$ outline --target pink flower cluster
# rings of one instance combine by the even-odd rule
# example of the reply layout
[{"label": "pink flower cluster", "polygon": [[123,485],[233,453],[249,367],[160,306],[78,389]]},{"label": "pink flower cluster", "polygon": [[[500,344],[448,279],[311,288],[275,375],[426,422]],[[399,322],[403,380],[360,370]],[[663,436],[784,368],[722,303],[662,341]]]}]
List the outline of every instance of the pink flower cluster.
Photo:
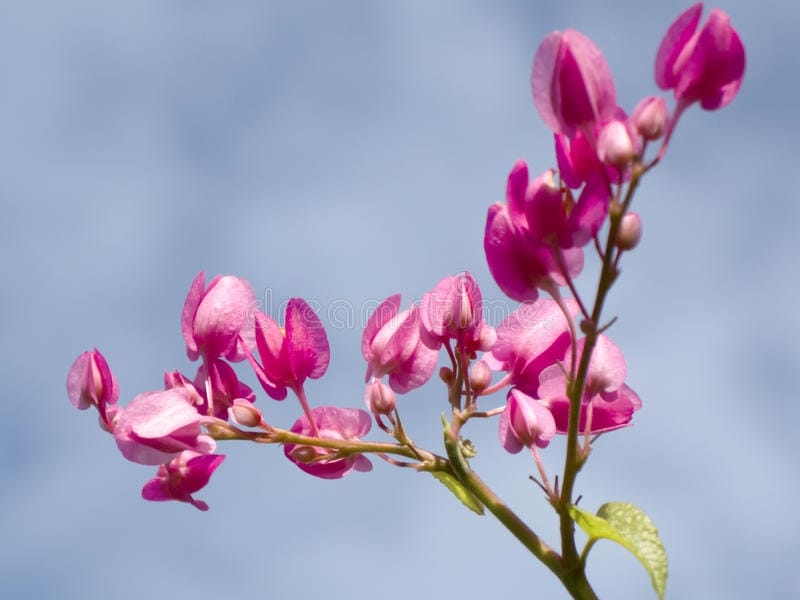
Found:
[{"label": "pink flower cluster", "polygon": [[[327,369],[330,355],[325,327],[303,299],[291,299],[287,304],[285,325],[282,329],[268,316],[252,309],[257,305],[250,283],[235,276],[217,276],[206,286],[202,271],[192,282],[183,307],[181,325],[189,360],[202,360],[193,380],[178,371],[164,373],[164,389],[140,393],[124,408],[118,405],[119,392],[117,383],[103,355],[97,350],[84,352],[74,362],[67,378],[68,395],[74,406],[82,410],[94,405],[99,414],[101,427],[112,434],[120,451],[127,460],[146,465],[159,465],[156,477],[145,484],[141,494],[147,500],[179,500],[206,511],[207,505],[191,496],[204,486],[225,457],[215,453],[216,442],[207,429],[231,423],[270,430],[259,410],[253,406],[255,395],[252,389],[240,380],[231,364],[247,359],[267,394],[278,401],[284,399],[289,388],[298,398],[306,414],[296,422],[293,431],[325,438],[357,439],[370,428],[366,412],[330,407],[309,408],[304,389],[304,381],[321,377]],[[307,472],[323,477],[341,476],[353,468],[363,470],[369,461],[362,457],[314,462],[288,451],[287,456]]]},{"label": "pink flower cluster", "polygon": [[[535,55],[531,84],[535,106],[554,134],[557,171],[550,169],[531,180],[526,162],[518,160],[507,177],[506,200],[489,207],[483,245],[491,274],[502,292],[521,304],[495,328],[484,321],[482,293],[470,272],[444,278],[419,300],[402,310],[400,293],[380,302],[363,329],[361,352],[367,364],[364,398],[368,411],[330,406],[312,408],[305,392],[306,380],[322,378],[329,366],[330,349],[323,323],[306,301],[294,297],[287,302],[283,327],[258,309],[250,283],[235,276],[216,276],[207,286],[202,271],[192,282],[182,310],[181,327],[189,360],[200,362],[193,379],[176,370],[164,375],[164,389],[140,393],[125,407],[118,406],[119,387],[103,355],[97,349],[82,353],[67,375],[67,393],[76,409],[96,408],[102,429],[112,434],[125,459],[159,468],[141,492],[146,500],[182,500],[206,511],[207,505],[194,497],[226,457],[215,453],[217,440],[243,433],[237,426],[276,432],[254,405],[255,392],[238,377],[233,365],[246,361],[266,394],[277,401],[296,395],[303,412],[291,428],[283,453],[302,470],[320,478],[337,479],[353,470],[369,471],[373,466],[357,445],[370,430],[372,420],[404,445],[397,398],[429,382],[445,350],[446,364],[439,369],[453,414],[460,419],[499,416],[499,441],[509,453],[530,449],[546,482],[537,449],[546,447],[555,435],[577,430],[586,438],[628,426],[642,402],[626,382],[627,368],[621,352],[580,299],[574,281],[584,267],[584,248],[592,242],[612,283],[621,254],[635,248],[642,235],[641,219],[621,196],[624,185],[639,177],[662,157],[681,113],[695,101],[708,111],[726,106],[738,92],[744,71],[744,48],[724,12],[713,10],[707,23],[698,29],[702,5],[698,3],[679,16],[662,40],[654,66],[657,85],[673,92],[677,104],[671,115],[663,97],[645,97],[628,116],[618,104],[610,69],[598,48],[583,34],[570,30],[548,34]],[[479,411],[478,400],[506,389],[504,405]],[[662,139],[658,155],[648,163],[644,157],[648,144]],[[610,233],[604,249],[598,235],[604,227]],[[345,452],[334,449],[333,441],[350,444]],[[575,298],[561,296],[567,286]]]},{"label": "pink flower cluster", "polygon": [[[517,161],[509,175],[505,202],[489,207],[483,243],[490,271],[502,291],[519,302],[535,302],[542,290],[555,298],[524,305],[497,328],[498,339],[485,362],[494,369],[506,371],[504,381],[513,385],[500,425],[502,446],[513,453],[525,447],[545,446],[554,433],[565,433],[569,425],[570,402],[566,394],[584,350],[584,339],[573,339],[567,321],[582,312],[587,321],[591,315],[572,301],[561,301],[561,287],[575,288],[573,281],[583,269],[583,247],[592,241],[603,259],[598,233],[613,207],[620,212],[622,186],[632,178],[634,166],[642,174],[662,157],[682,111],[697,101],[706,110],[720,109],[732,100],[740,88],[745,66],[744,47],[724,12],[714,8],[706,24],[698,29],[702,3],[691,6],[671,25],[658,50],[655,65],[655,81],[662,90],[673,90],[676,102],[672,116],[663,97],[645,97],[629,115],[617,105],[615,85],[604,57],[591,40],[577,31],[554,31],[543,40],[535,56],[531,80],[534,104],[554,135],[558,173],[550,169],[531,181],[525,161]],[[607,336],[600,334],[590,356],[579,414],[578,430],[587,434],[610,431],[627,425],[642,402],[624,382],[627,368],[621,352]],[[641,218],[635,213],[621,214],[615,246],[619,253],[635,248],[641,236]],[[661,149],[651,164],[644,163],[646,144],[663,138]]]},{"label": "pink flower cluster", "polygon": [[534,102],[543,120],[554,131],[558,178],[551,169],[529,182],[527,164],[519,160],[509,174],[505,203],[491,205],[487,219],[484,242],[489,267],[496,282],[508,296],[518,301],[535,300],[541,290],[552,294],[582,271],[584,246],[593,240],[606,218],[615,188],[630,178],[634,162],[641,159],[648,142],[664,139],[657,161],[663,155],[682,111],[697,101],[706,110],[720,109],[732,100],[741,86],[745,61],[743,45],[724,12],[714,9],[704,27],[697,29],[703,6],[699,2],[680,15],[662,40],[655,63],[655,81],[662,90],[673,90],[677,103],[672,116],[663,97],[645,97],[628,116],[616,102],[616,89],[604,56],[589,38],[574,30],[552,32],[542,41],[534,60],[531,82]]}]

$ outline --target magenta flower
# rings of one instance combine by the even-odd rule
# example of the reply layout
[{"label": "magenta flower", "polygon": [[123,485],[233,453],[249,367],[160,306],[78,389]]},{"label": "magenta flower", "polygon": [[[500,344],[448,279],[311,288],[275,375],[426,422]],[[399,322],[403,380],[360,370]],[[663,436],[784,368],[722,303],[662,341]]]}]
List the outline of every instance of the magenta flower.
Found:
[{"label": "magenta flower", "polygon": [[173,388],[165,391],[153,391],[140,394],[122,411],[113,433],[117,444],[124,457],[135,463],[154,465],[168,462],[185,449],[204,454],[211,454],[217,445],[211,437],[202,433],[200,425],[202,417],[193,405],[190,394],[184,388]]},{"label": "magenta flower", "polygon": [[655,62],[655,77],[657,85],[664,90],[672,89],[679,105],[675,112],[679,115],[685,106],[698,101],[703,109],[712,110],[722,108],[732,101],[741,87],[745,66],[745,51],[738,34],[732,27],[728,16],[718,8],[712,10],[706,23],[701,29],[697,30],[703,7],[702,3],[697,3],[682,13],[670,27],[661,42]]},{"label": "magenta flower", "polygon": [[[239,380],[237,374],[229,364],[223,360],[216,358],[200,365],[193,382],[179,372],[165,373],[165,389],[182,388],[189,394],[192,403],[201,415],[213,416],[222,419],[226,419],[228,410],[236,399],[244,400],[252,403],[255,399],[255,394],[251,388]],[[210,414],[208,398],[209,393],[213,398],[213,415]]]},{"label": "magenta flower", "polygon": [[[557,286],[566,284],[566,280],[554,252],[562,238],[567,237],[566,228],[567,217],[562,201],[561,190],[554,184],[552,171],[548,171],[529,184],[527,164],[520,159],[513,167],[508,179],[506,204],[496,203],[489,207],[484,239],[484,247],[490,272],[501,290],[512,299],[522,302],[536,300],[539,289],[553,289]],[[560,249],[569,277],[576,277],[583,266],[583,252],[577,248]]]},{"label": "magenta flower", "polygon": [[[537,397],[540,373],[563,359],[570,345],[569,325],[563,313],[555,301],[550,299],[543,299],[536,302],[522,304],[497,326],[497,340],[489,354],[484,355],[483,359],[494,371],[508,371],[506,383],[518,387],[527,394]],[[574,318],[579,311],[578,304],[571,300],[564,301]]]},{"label": "magenta flower", "polygon": [[371,377],[381,378],[385,375],[389,375],[389,385],[396,393],[405,393],[422,385],[429,380],[435,369],[438,357],[438,345],[436,340],[423,339],[424,332],[420,326],[420,311],[418,306],[413,305],[407,310],[398,313],[401,297],[398,293],[386,299],[377,307],[368,320],[362,335],[362,354],[367,363],[365,381],[369,381]]},{"label": "magenta flower", "polygon": [[291,298],[287,304],[285,316],[285,329],[281,328],[273,319],[262,313],[257,313],[255,317],[256,325],[255,333],[256,345],[261,361],[261,365],[251,357],[251,363],[262,386],[269,396],[276,400],[284,400],[287,395],[287,388],[300,395],[304,383],[307,378],[316,379],[324,375],[328,367],[330,359],[330,351],[327,336],[322,322],[312,309],[302,298]]},{"label": "magenta flower", "polygon": [[[592,434],[610,431],[629,425],[635,411],[641,407],[641,402],[637,394],[624,383],[627,371],[623,355],[617,346],[605,335],[600,335],[591,357],[580,411],[578,428],[580,432],[585,432],[587,428]],[[569,417],[569,401],[567,397],[567,387],[568,383],[565,371],[569,371],[571,361],[568,353],[563,365],[554,365],[541,372],[538,394],[542,404],[548,407],[553,415],[557,432],[563,434],[567,433]],[[581,356],[586,338],[578,341],[577,354]]]},{"label": "magenta flower", "polygon": [[515,387],[508,392],[506,407],[501,415],[499,426],[499,436],[501,444],[507,451],[514,454],[520,452],[522,448],[536,446],[543,448],[547,446],[556,432],[556,426],[550,411],[538,401]]},{"label": "magenta flower", "polygon": [[[318,437],[323,439],[357,441],[369,432],[371,425],[370,416],[364,410],[329,406],[313,408],[311,413],[318,429],[318,435],[314,430],[311,423],[306,415],[301,416],[290,430],[301,435]],[[335,450],[320,447],[285,444],[284,451],[286,457],[307,473],[325,479],[334,479],[341,478],[352,470],[366,472],[372,470],[372,462],[366,457],[359,454],[330,460],[326,458],[335,454]]]},{"label": "magenta flower", "polygon": [[189,451],[183,451],[169,462],[158,467],[157,476],[146,483],[142,490],[142,496],[145,500],[154,501],[160,501],[175,500],[188,503],[203,511],[208,510],[208,506],[204,501],[193,499],[192,494],[198,491],[206,485],[214,471],[225,460],[225,455],[203,455]]},{"label": "magenta flower", "polygon": [[245,358],[248,349],[252,347],[252,324],[248,320],[249,312],[255,304],[255,297],[249,282],[234,276],[215,276],[206,289],[204,272],[202,270],[195,278],[186,297],[181,317],[182,329],[189,359],[194,360],[201,356],[206,361],[223,356],[232,361],[237,362]]},{"label": "magenta flower", "polygon": [[613,116],[617,107],[615,89],[610,70],[601,52],[589,38],[574,30],[553,31],[541,43],[535,55],[531,80],[534,103],[546,125],[554,131],[572,137],[580,130],[591,136],[596,127]]},{"label": "magenta flower", "polygon": [[458,275],[445,277],[429,292],[424,295],[420,304],[421,326],[430,338],[440,344],[452,339],[456,341],[456,345],[467,357],[479,350],[484,351],[490,349],[496,337],[494,329],[483,321],[482,296],[477,282],[470,273],[466,272]]},{"label": "magenta flower", "polygon": [[209,405],[208,400],[197,408],[202,414],[222,419],[226,418],[228,408],[233,405],[235,400],[244,400],[251,403],[255,402],[255,394],[249,386],[240,381],[234,369],[226,362],[220,359],[216,359],[200,366],[195,379],[195,384],[199,387],[201,382],[210,382],[210,388],[213,395],[213,414],[209,414]]},{"label": "magenta flower", "polygon": [[83,352],[75,361],[69,370],[66,384],[68,397],[73,405],[80,410],[85,410],[91,406],[95,406],[100,416],[100,424],[105,430],[110,431],[114,428],[115,422],[119,409],[116,405],[119,397],[119,391],[117,382],[105,358],[98,350]]}]

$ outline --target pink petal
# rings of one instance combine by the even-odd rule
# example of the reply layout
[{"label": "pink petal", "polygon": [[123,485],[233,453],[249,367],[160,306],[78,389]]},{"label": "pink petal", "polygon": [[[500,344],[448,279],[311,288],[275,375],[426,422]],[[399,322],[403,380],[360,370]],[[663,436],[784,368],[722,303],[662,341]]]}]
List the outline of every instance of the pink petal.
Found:
[{"label": "pink petal", "polygon": [[193,280],[183,306],[181,318],[181,326],[183,335],[187,348],[187,354],[189,359],[193,361],[197,359],[199,355],[194,336],[194,319],[205,289],[205,279],[204,272],[201,270]]},{"label": "pink petal", "polygon": [[537,300],[539,294],[536,286],[531,283],[530,269],[515,227],[511,223],[508,206],[500,203],[496,203],[489,207],[484,239],[484,247],[489,269],[495,281],[502,291],[511,298],[520,302]]},{"label": "pink petal", "polygon": [[414,349],[408,360],[389,374],[389,385],[396,393],[406,393],[421,386],[429,380],[435,371],[438,361],[438,350],[429,347],[420,341]]},{"label": "pink petal", "polygon": [[702,12],[703,5],[699,2],[686,10],[674,21],[663,38],[657,52],[655,64],[655,83],[663,90],[673,89],[677,82],[675,70],[675,64],[680,54],[695,32]]},{"label": "pink petal", "polygon": [[396,294],[387,298],[379,304],[370,316],[363,332],[361,345],[363,358],[369,362],[373,359],[372,348],[372,341],[385,324],[397,315],[401,300],[401,294]]},{"label": "pink petal", "polygon": [[509,218],[515,227],[521,225],[525,220],[525,197],[528,186],[529,177],[527,163],[521,159],[516,161],[509,174],[507,182],[506,197],[506,202],[508,209]]},{"label": "pink petal", "polygon": [[303,300],[299,298],[291,298],[287,306],[286,313],[286,337],[288,348],[288,354],[294,378],[299,386],[307,378],[315,379],[321,377],[326,372],[330,359],[330,352],[328,340],[323,324],[311,307]]}]

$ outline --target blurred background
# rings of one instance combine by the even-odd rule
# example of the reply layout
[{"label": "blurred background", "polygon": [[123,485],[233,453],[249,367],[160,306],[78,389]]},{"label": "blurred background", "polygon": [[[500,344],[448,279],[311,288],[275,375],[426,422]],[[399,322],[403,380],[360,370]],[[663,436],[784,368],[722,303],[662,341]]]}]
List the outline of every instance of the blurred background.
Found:
[{"label": "blurred background", "polygon": [[[328,375],[308,387],[311,403],[363,407],[363,361],[360,356],[361,308],[400,291],[407,305],[449,274],[468,269],[479,279],[487,302],[506,303],[488,274],[481,245],[486,208],[504,196],[506,175],[517,158],[526,158],[534,175],[554,165],[551,137],[533,107],[529,87],[530,62],[541,38],[553,29],[579,28],[601,47],[615,76],[620,105],[627,109],[656,91],[651,70],[660,39],[685,2],[438,1],[162,2],[115,3],[79,1],[6,3],[0,10],[0,259],[6,283],[0,302],[5,417],[0,452],[0,597],[37,599],[264,598],[564,598],[559,582],[490,517],[472,515],[431,477],[376,462],[374,471],[331,482],[310,478],[285,459],[279,448],[233,443],[220,445],[228,458],[199,496],[212,506],[207,514],[180,503],[148,503],[139,491],[155,470],[126,462],[91,414],[74,411],[63,389],[67,371],[78,353],[97,346],[110,361],[125,403],[142,391],[160,388],[165,369],[194,373],[180,334],[180,310],[190,282],[199,270],[245,277],[275,316],[286,298],[301,296],[318,303],[334,351]],[[800,596],[797,500],[800,488],[794,442],[799,414],[795,377],[800,359],[796,230],[799,222],[796,143],[800,4],[727,0],[724,5],[748,50],[747,72],[740,96],[720,113],[687,112],[662,165],[647,177],[634,203],[646,230],[641,246],[627,257],[606,314],[620,317],[610,333],[627,357],[630,383],[645,403],[632,428],[601,438],[576,487],[586,509],[614,499],[639,504],[658,525],[670,558],[668,598],[792,598]],[[500,450],[494,422],[474,425],[467,433],[480,449],[473,467],[548,540],[557,540],[555,516],[528,476],[535,471],[532,460]],[[654,598],[646,572],[623,549],[601,541],[589,557],[590,578],[601,598]],[[410,434],[423,446],[440,449],[439,414],[445,407],[444,390],[435,381],[400,401]],[[295,400],[275,403],[259,391],[258,405],[275,424],[289,426],[300,412]],[[563,445],[555,443],[542,454],[551,473],[560,471]],[[344,323],[338,307],[351,307],[354,319]]]}]

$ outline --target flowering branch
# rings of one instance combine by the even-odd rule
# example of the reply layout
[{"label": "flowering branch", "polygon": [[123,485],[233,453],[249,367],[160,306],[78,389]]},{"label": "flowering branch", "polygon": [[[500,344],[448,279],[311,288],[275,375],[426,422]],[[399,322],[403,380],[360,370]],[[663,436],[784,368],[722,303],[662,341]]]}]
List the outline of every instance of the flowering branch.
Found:
[{"label": "flowering branch", "polygon": [[[627,369],[622,352],[606,334],[617,317],[603,324],[603,306],[620,273],[621,256],[637,247],[642,235],[642,217],[629,210],[643,176],[663,158],[681,115],[696,102],[705,110],[720,109],[732,101],[741,86],[745,62],[744,47],[724,12],[713,9],[706,24],[698,28],[703,5],[695,4],[677,18],[663,38],[655,60],[655,81],[662,90],[673,90],[675,105],[671,115],[664,97],[644,98],[628,116],[618,104],[611,72],[600,50],[584,34],[571,30],[549,33],[536,52],[531,80],[534,104],[554,135],[557,170],[549,169],[531,180],[525,160],[516,161],[508,176],[505,201],[489,206],[483,242],[489,269],[500,289],[520,306],[495,327],[484,321],[482,295],[475,277],[466,272],[444,278],[418,301],[401,310],[400,293],[381,301],[364,327],[360,348],[366,364],[364,401],[367,409],[313,405],[304,384],[326,374],[331,353],[323,322],[303,298],[289,299],[282,326],[271,316],[251,309],[257,305],[250,283],[233,275],[217,276],[206,285],[203,271],[192,281],[181,312],[181,328],[189,361],[200,361],[193,379],[178,371],[165,373],[163,389],[140,393],[124,407],[118,406],[119,387],[104,356],[97,349],[80,354],[67,375],[67,395],[77,409],[96,408],[101,428],[111,435],[126,460],[157,467],[156,476],[143,485],[142,496],[151,501],[177,500],[207,511],[207,504],[195,497],[226,457],[215,453],[218,442],[236,440],[281,445],[286,458],[311,476],[329,479],[372,470],[371,454],[390,464],[433,474],[469,509],[483,515],[485,508],[561,581],[573,598],[597,598],[584,572],[588,555],[598,539],[611,539],[631,551],[649,572],[657,594],[663,599],[667,573],[666,553],[654,525],[638,507],[620,502],[605,503],[594,514],[577,507],[574,497],[578,474],[586,465],[597,436],[629,426],[642,401],[626,383]],[[527,450],[537,469],[539,485],[559,518],[560,550],[547,543],[490,489],[468,463],[477,451],[461,434],[470,421],[482,423],[497,417],[499,443],[512,455]],[[449,420],[442,415],[444,456],[416,446],[403,427],[397,398],[431,381],[441,357],[447,364],[437,371],[445,386]],[[266,395],[278,402],[292,394],[299,402],[298,417],[289,430],[269,424],[255,404],[257,394],[236,374],[235,363],[247,364]],[[593,245],[601,265],[593,303],[583,302],[576,281],[584,267],[584,246]],[[556,435],[567,435],[563,471],[551,484],[541,453]],[[393,442],[365,441],[373,421]],[[505,391],[505,404],[487,408],[481,403],[496,392]],[[580,552],[575,541],[576,523],[589,537]],[[649,144],[662,140],[655,157],[645,157]]]}]

